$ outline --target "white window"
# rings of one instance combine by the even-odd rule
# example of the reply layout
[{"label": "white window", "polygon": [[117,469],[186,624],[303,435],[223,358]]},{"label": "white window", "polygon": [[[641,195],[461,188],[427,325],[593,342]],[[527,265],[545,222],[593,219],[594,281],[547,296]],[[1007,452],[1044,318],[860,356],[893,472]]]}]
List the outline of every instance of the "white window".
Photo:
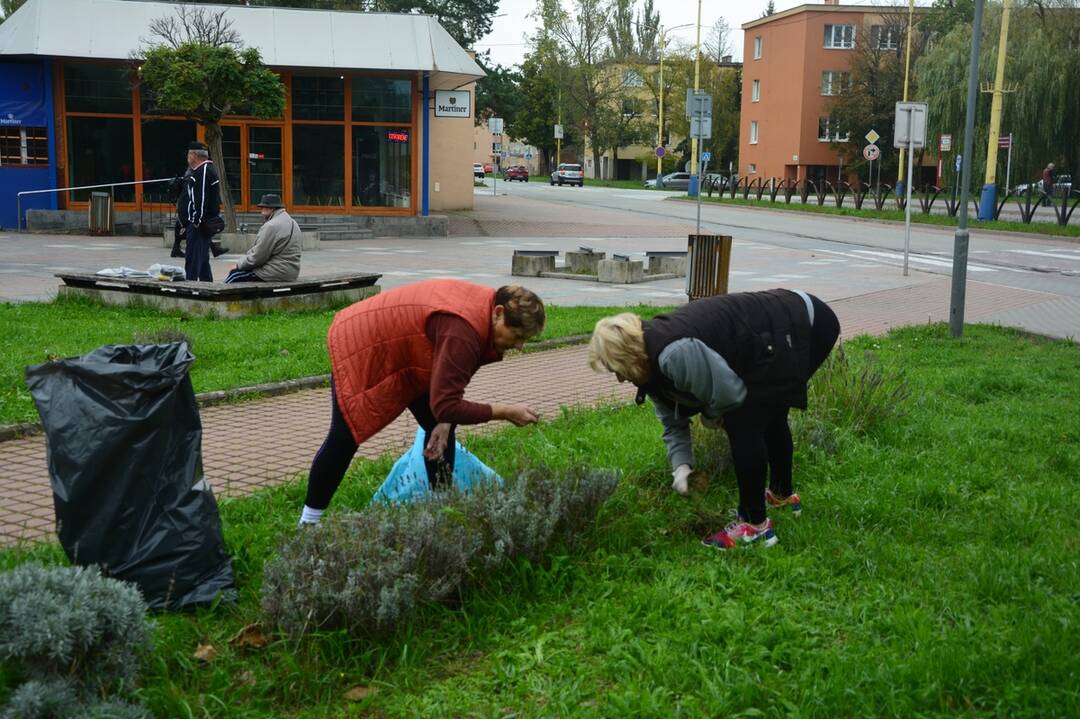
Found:
[{"label": "white window", "polygon": [[754,59],[759,59],[762,57],[763,45],[763,38],[760,36],[755,36],[754,41]]},{"label": "white window", "polygon": [[750,128],[750,144],[758,144],[758,121],[751,121]]},{"label": "white window", "polygon": [[821,116],[819,120],[818,136],[819,142],[847,142],[850,137],[849,132],[841,132],[839,124],[828,116]]},{"label": "white window", "polygon": [[878,49],[893,50],[899,49],[901,41],[902,31],[901,27],[891,26],[875,25],[870,27],[871,35],[871,46]]},{"label": "white window", "polygon": [[824,47],[834,49],[844,49],[853,48],[855,44],[855,25],[834,25],[828,24],[824,26]]},{"label": "white window", "polygon": [[840,95],[850,89],[850,73],[841,71],[823,71],[821,82],[821,95],[826,96]]},{"label": "white window", "polygon": [[624,73],[624,85],[627,87],[644,87],[644,82],[643,77],[637,72],[632,70],[629,70]]},{"label": "white window", "polygon": [[751,98],[752,102],[760,102],[760,80],[756,79],[752,81],[752,87]]},{"label": "white window", "polygon": [[747,170],[748,174],[755,174],[757,171],[757,167],[755,163],[749,163],[747,167]]}]

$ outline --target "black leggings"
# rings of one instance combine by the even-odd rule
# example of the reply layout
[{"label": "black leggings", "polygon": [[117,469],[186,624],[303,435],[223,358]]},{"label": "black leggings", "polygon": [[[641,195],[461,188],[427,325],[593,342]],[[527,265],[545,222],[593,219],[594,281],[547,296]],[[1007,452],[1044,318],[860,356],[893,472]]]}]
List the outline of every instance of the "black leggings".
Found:
[{"label": "black leggings", "polygon": [[[305,504],[312,509],[325,509],[339,486],[358,448],[357,444],[337,404],[336,387],[331,378],[332,415],[330,427],[326,438],[314,457],[310,471]],[[434,488],[447,486],[451,482],[455,456],[455,426],[451,426],[446,449],[441,459],[425,461],[429,484]],[[427,394],[407,406],[425,432],[424,441],[426,447],[431,432],[438,423],[430,407],[429,398]]]},{"label": "black leggings", "polygon": [[[789,406],[759,403],[751,401],[724,416],[725,428],[729,441],[739,492],[739,513],[741,518],[758,525],[766,519],[765,493],[767,473],[769,490],[781,497],[787,497],[793,493],[792,468],[793,443],[788,420]],[[811,329],[809,353],[810,366],[809,373],[811,377],[828,357],[839,336],[840,328],[836,314],[823,302],[811,294],[814,311],[814,322]]]}]

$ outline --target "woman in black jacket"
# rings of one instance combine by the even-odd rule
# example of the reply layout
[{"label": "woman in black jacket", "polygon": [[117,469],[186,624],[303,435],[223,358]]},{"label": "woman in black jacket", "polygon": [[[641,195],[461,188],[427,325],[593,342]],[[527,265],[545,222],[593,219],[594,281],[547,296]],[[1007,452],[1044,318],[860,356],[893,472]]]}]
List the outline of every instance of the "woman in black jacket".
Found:
[{"label": "woman in black jacket", "polygon": [[738,540],[773,545],[778,541],[765,505],[801,512],[801,502],[792,485],[793,444],[787,415],[791,407],[806,409],[808,380],[829,355],[841,331],[835,314],[823,301],[802,291],[777,290],[725,295],[696,301],[646,322],[632,312],[606,318],[597,322],[589,348],[591,367],[615,373],[620,382],[628,380],[639,386],[638,403],[649,397],[664,428],[663,436],[673,471],[673,489],[683,495],[694,463],[690,431],[691,418],[699,413],[705,426],[726,429],[739,490],[738,518],[724,529],[704,539],[705,544],[721,548],[733,548]]}]

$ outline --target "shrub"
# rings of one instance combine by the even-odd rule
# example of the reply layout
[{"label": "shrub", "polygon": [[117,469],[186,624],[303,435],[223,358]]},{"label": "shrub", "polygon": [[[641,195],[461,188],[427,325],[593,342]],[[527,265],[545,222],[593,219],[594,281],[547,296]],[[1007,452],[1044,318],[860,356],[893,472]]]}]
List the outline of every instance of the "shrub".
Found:
[{"label": "shrub", "polygon": [[902,372],[885,368],[875,354],[868,350],[864,352],[862,365],[855,368],[841,343],[816,373],[810,385],[808,413],[813,419],[805,424],[811,440],[819,446],[827,446],[832,442],[831,438],[820,437],[828,427],[858,435],[872,432],[887,422],[903,414],[903,405],[910,395],[910,389]]},{"label": "shrub", "polygon": [[80,715],[90,713],[115,694],[123,695],[134,688],[140,660],[150,648],[150,627],[145,617],[146,605],[137,589],[129,584],[103,577],[97,568],[46,568],[32,563],[0,575],[0,660],[9,670],[7,675],[26,682],[13,692],[4,714],[18,716]]},{"label": "shrub", "polygon": [[318,629],[345,629],[353,635],[382,635],[393,631],[422,604],[449,600],[469,581],[477,581],[518,558],[540,563],[554,543],[574,544],[594,521],[602,503],[611,495],[618,481],[616,472],[571,473],[557,480],[541,471],[529,471],[502,486],[483,486],[466,495],[453,491],[434,493],[407,505],[373,505],[361,512],[332,516],[316,527],[303,527],[283,543],[279,554],[264,567],[263,610],[268,622],[295,636]]}]

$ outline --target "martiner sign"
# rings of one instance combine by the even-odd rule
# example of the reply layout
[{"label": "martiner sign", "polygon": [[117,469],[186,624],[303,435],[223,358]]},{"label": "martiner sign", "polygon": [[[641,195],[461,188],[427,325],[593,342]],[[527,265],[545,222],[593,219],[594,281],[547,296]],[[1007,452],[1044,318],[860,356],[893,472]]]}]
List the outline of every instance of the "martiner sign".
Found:
[{"label": "martiner sign", "polygon": [[467,118],[471,117],[471,93],[467,91],[455,91],[435,90],[435,117],[452,117]]}]

